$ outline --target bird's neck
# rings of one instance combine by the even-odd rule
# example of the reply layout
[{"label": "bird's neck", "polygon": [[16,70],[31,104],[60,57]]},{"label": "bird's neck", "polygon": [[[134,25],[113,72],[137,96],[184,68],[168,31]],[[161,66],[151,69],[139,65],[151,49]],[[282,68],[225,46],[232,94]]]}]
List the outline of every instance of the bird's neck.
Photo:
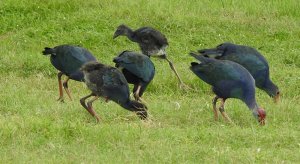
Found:
[{"label": "bird's neck", "polygon": [[250,99],[245,102],[248,107],[252,112],[253,115],[257,120],[259,115],[258,111],[259,107],[255,99],[255,97],[252,99]]},{"label": "bird's neck", "polygon": [[136,42],[137,41],[135,37],[134,38],[134,33],[132,29],[128,27],[127,27],[124,33],[125,33],[125,34],[128,38],[130,40],[134,42]]},{"label": "bird's neck", "polygon": [[249,109],[253,111],[253,110],[257,110],[258,109],[258,105],[255,98],[255,95],[252,96],[251,94],[250,96],[246,97],[246,101],[245,102]]},{"label": "bird's neck", "polygon": [[264,84],[264,88],[263,89],[267,92],[269,96],[275,96],[278,89],[278,87],[269,79],[267,79]]},{"label": "bird's neck", "polygon": [[132,111],[133,107],[133,105],[131,101],[129,100],[123,103],[120,103],[120,107],[121,106],[126,109]]}]

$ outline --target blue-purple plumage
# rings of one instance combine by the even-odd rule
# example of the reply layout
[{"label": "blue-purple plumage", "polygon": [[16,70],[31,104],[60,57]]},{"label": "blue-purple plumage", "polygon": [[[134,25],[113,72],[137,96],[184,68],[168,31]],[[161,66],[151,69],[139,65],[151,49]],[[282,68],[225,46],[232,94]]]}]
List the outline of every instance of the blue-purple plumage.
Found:
[{"label": "blue-purple plumage", "polygon": [[[78,81],[84,81],[84,76],[82,71],[80,71],[81,66],[86,63],[90,61],[96,61],[96,59],[89,51],[84,48],[78,46],[66,45],[61,45],[53,48],[45,47],[44,52],[43,50],[43,55],[51,55],[50,58],[51,64],[59,71],[58,75],[59,89],[60,98],[57,100],[62,101],[64,100],[63,95],[62,86],[63,86],[70,99],[72,99],[70,93],[68,89],[68,80],[71,79]],[[66,75],[67,79],[62,84],[61,79],[62,75]]]},{"label": "blue-purple plumage", "polygon": [[200,63],[192,62],[190,68],[194,73],[204,81],[212,86],[213,91],[217,96],[219,98],[223,99],[224,101],[229,98],[236,98],[242,100],[249,108],[253,112],[254,116],[258,117],[259,116],[258,112],[259,108],[255,99],[255,82],[253,78],[249,72],[245,68],[238,64],[234,62],[225,60],[218,60],[204,57],[204,56],[191,53],[193,57],[200,61]]},{"label": "blue-purple plumage", "polygon": [[147,107],[141,103],[136,101],[130,100],[129,89],[128,84],[123,74],[116,68],[112,67],[93,61],[94,62],[89,62],[83,65],[81,69],[84,74],[85,82],[88,87],[92,92],[89,96],[82,98],[80,101],[83,107],[85,107],[91,114],[96,117],[99,122],[99,119],[94,112],[89,111],[93,111],[91,104],[93,101],[89,103],[89,101],[87,107],[84,100],[91,96],[103,97],[107,99],[107,100],[111,100],[117,103],[124,108],[131,111],[135,112],[139,115],[141,119],[144,119],[148,116],[146,111]]},{"label": "blue-purple plumage", "polygon": [[116,67],[121,69],[125,77],[128,82],[135,85],[133,92],[134,94],[140,84],[140,88],[137,99],[143,95],[143,93],[148,85],[152,80],[155,74],[155,69],[154,65],[148,56],[134,52],[130,51],[123,51],[123,52],[118,55],[118,56],[114,58],[113,62],[117,63],[116,64]]},{"label": "blue-purple plumage", "polygon": [[50,60],[53,66],[71,79],[78,81],[83,81],[83,74],[80,70],[80,67],[85,63],[91,61],[96,61],[96,58],[86,49],[82,47],[69,45],[62,45],[52,48],[48,48],[47,46],[43,52],[44,55],[51,55]]},{"label": "blue-purple plumage", "polygon": [[167,56],[166,49],[168,46],[168,41],[165,35],[163,34],[159,31],[151,27],[142,27],[136,30],[133,30],[127,26],[123,24],[119,26],[118,26],[114,34],[113,38],[117,38],[119,36],[127,36],[127,38],[133,42],[139,43],[138,44],[143,54],[149,56],[159,57],[159,58],[167,60],[171,68],[177,77],[180,82],[180,87],[185,87],[185,85],[178,74],[173,63],[169,60]]},{"label": "blue-purple plumage", "polygon": [[279,90],[277,86],[270,80],[269,71],[269,66],[267,60],[255,49],[251,47],[229,43],[224,43],[219,45],[215,48],[209,49],[204,49],[197,51],[200,53],[204,56],[206,57],[213,58],[221,60],[229,60],[237,63],[241,65],[247,69],[251,74],[255,80],[255,83],[257,87],[263,90],[270,96],[275,98],[275,100],[279,98]]}]

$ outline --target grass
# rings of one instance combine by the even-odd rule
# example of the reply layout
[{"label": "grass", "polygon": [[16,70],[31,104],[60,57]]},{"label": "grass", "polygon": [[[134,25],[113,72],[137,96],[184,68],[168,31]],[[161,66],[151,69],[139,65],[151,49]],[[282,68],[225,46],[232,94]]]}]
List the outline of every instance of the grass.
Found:
[{"label": "grass", "polygon": [[[300,77],[300,47],[298,42],[300,35],[300,5],[297,0],[280,1],[276,0],[267,2],[259,0],[247,1],[227,0],[213,1],[205,0],[196,2],[192,1],[155,0],[123,1],[119,0],[107,1],[54,0],[50,1],[18,0],[0,1],[0,91],[0,146],[1,163],[175,163],[299,163],[300,159],[300,111]],[[96,124],[94,119],[80,106],[79,99],[89,93],[84,84],[73,81],[69,84],[75,101],[69,101],[66,96],[66,103],[55,102],[58,97],[58,89],[55,69],[51,65],[48,58],[40,54],[45,46],[55,46],[61,44],[79,44],[90,50],[102,62],[113,66],[112,59],[117,53],[126,49],[139,51],[138,46],[125,38],[111,39],[115,29],[121,22],[135,28],[143,26],[152,26],[162,31],[168,38],[170,44],[168,52],[182,78],[193,89],[188,92],[179,90],[177,80],[166,62],[155,59],[156,75],[144,96],[148,104],[151,121],[142,122],[133,114],[110,102],[99,101],[93,105],[103,120],[100,124]],[[259,104],[267,110],[267,126],[260,127],[246,107],[241,101],[232,99],[226,103],[226,110],[236,125],[226,124],[222,119],[214,122],[211,101],[213,96],[208,85],[198,79],[188,68],[192,58],[187,55],[190,50],[212,47],[226,41],[257,47],[269,61],[272,80],[280,87],[282,94],[281,103],[275,104],[262,90],[257,90],[257,99]]]}]

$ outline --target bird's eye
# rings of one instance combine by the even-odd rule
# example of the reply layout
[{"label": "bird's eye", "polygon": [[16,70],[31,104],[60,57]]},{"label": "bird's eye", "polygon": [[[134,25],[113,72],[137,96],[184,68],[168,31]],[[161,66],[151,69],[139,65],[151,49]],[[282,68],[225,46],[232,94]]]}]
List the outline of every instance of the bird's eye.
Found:
[{"label": "bird's eye", "polygon": [[279,95],[281,93],[278,91],[277,90],[276,95]]}]

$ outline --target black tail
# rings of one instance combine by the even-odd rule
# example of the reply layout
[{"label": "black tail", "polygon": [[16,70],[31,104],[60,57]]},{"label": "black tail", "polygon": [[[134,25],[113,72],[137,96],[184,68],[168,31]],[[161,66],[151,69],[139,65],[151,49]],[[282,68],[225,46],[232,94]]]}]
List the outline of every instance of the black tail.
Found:
[{"label": "black tail", "polygon": [[43,52],[42,50],[43,55],[54,55],[55,53],[54,49],[52,48],[46,47],[45,47]]}]

